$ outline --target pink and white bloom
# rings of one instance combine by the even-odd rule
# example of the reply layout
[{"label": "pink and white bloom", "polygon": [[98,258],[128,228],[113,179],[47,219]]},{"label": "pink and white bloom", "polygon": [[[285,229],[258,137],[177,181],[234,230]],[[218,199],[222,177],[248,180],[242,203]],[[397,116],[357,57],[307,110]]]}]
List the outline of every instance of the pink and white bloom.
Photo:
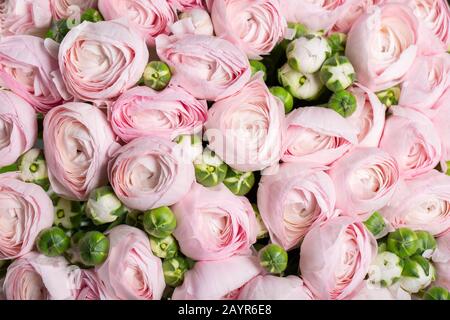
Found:
[{"label": "pink and white bloom", "polygon": [[278,243],[287,250],[299,245],[301,241],[310,229],[317,223],[322,223],[335,215],[335,208],[336,196],[333,181],[323,170],[327,168],[311,163],[285,163],[280,165],[277,173],[273,174],[263,175],[260,181],[257,195],[258,203],[258,208],[265,225],[269,232],[272,242]]},{"label": "pink and white bloom", "polygon": [[436,282],[432,285],[436,286],[440,286],[445,288],[450,289],[450,270],[448,266],[450,262],[450,231],[445,234],[437,239],[437,248],[432,257],[433,263],[436,270]]},{"label": "pink and white bloom", "polygon": [[86,269],[82,269],[80,272],[79,288],[76,296],[76,300],[100,300],[102,295],[102,285],[98,276],[96,272],[92,270]]},{"label": "pink and white bloom", "polygon": [[165,285],[161,259],[153,255],[150,246],[148,237],[142,230],[126,225],[120,225],[115,227],[109,232],[108,236],[110,243],[110,251],[107,260],[100,266],[96,268],[96,272],[105,289],[102,295],[102,299],[113,300],[157,300],[161,299]]},{"label": "pink and white bloom", "polygon": [[70,17],[77,11],[80,14],[84,12],[87,8],[97,7],[97,0],[50,0],[51,13],[54,19],[57,20]]},{"label": "pink and white bloom", "polygon": [[442,143],[442,159],[441,166],[445,171],[447,168],[445,161],[450,160],[450,139],[447,137],[450,137],[450,126],[448,125],[450,120],[450,87],[436,103],[433,108],[436,112],[432,116],[432,121],[437,131]]},{"label": "pink and white bloom", "polygon": [[364,280],[364,284],[360,290],[351,300],[411,300],[411,294],[403,290],[398,283],[395,284],[389,287],[385,287],[375,286],[371,284],[368,280]]},{"label": "pink and white bloom", "polygon": [[350,6],[346,7],[346,9],[338,19],[334,25],[331,31],[336,32],[348,33],[353,25],[359,17],[366,13],[369,10],[371,10],[371,7],[377,5],[381,5],[387,2],[389,0],[357,0],[352,2]]},{"label": "pink and white bloom", "polygon": [[173,233],[179,244],[182,252],[187,256],[195,260],[220,260],[238,254],[250,254],[250,246],[256,242],[258,227],[254,211],[247,198],[234,195],[231,191],[222,184],[212,188],[207,188],[195,183],[185,197],[172,206],[177,222],[177,226]]},{"label": "pink and white bloom", "polygon": [[226,40],[217,37],[202,35],[185,35],[180,37],[160,35],[156,40],[156,49],[159,57],[170,66],[173,73],[171,83],[182,87],[196,98],[210,100],[214,101],[231,95],[242,89],[249,80],[251,76],[250,66],[246,55],[240,50]]},{"label": "pink and white bloom", "polygon": [[174,35],[181,36],[185,34],[208,35],[211,36],[214,34],[214,30],[210,15],[205,9],[198,8],[194,8],[183,12],[179,16],[179,20],[170,26],[171,31]]},{"label": "pink and white bloom", "polygon": [[15,94],[9,91],[4,90],[0,90],[0,167],[12,164],[24,153],[33,147],[37,137],[37,117],[35,112],[31,105]]},{"label": "pink and white bloom", "polygon": [[86,200],[92,190],[107,183],[107,163],[112,152],[120,146],[115,141],[115,137],[103,112],[99,109],[89,104],[73,102],[62,105],[51,110],[44,119],[44,131],[43,135],[45,156],[49,172],[49,177],[53,190],[58,194],[73,200]]},{"label": "pink and white bloom", "polygon": [[301,246],[300,257],[300,269],[304,281],[313,294],[317,299],[336,300],[349,299],[356,295],[362,287],[370,265],[377,252],[377,243],[375,239],[362,222],[358,222],[355,218],[342,216],[332,219],[321,225],[317,224],[305,237]]}]

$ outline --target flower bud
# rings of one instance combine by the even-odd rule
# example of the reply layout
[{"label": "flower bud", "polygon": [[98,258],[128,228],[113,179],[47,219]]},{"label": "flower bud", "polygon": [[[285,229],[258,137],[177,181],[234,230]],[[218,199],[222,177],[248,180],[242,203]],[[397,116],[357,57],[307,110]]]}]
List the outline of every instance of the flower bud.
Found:
[{"label": "flower bud", "polygon": [[334,33],[327,37],[327,39],[328,43],[332,51],[332,55],[338,54],[339,55],[344,55],[347,37],[348,36],[344,33]]},{"label": "flower bud", "polygon": [[109,240],[103,233],[96,231],[90,231],[83,235],[79,241],[78,244],[81,262],[87,266],[96,266],[101,264],[107,259],[109,252]]},{"label": "flower bud", "polygon": [[247,194],[252,188],[255,182],[255,178],[254,173],[250,171],[248,172],[243,172],[239,171],[229,168],[226,175],[225,179],[223,181],[224,185],[234,194],[239,196],[243,196]]},{"label": "flower bud", "polygon": [[77,201],[73,201],[69,200],[53,195],[52,199],[54,207],[54,225],[67,229],[75,229],[80,227],[82,223],[84,216],[84,207],[82,203]]},{"label": "flower bud", "polygon": [[413,255],[417,251],[419,243],[418,238],[415,232],[410,229],[406,228],[400,228],[395,231],[389,234],[387,241],[387,248],[390,252],[394,253],[400,257],[405,258]]},{"label": "flower bud", "polygon": [[260,250],[259,253],[260,262],[261,266],[271,273],[275,273],[280,274],[286,269],[288,261],[288,257],[287,253],[281,246],[274,244],[269,244]]},{"label": "flower bud", "polygon": [[143,83],[147,86],[157,91],[163,90],[169,83],[171,79],[171,71],[168,65],[161,61],[153,61],[148,63],[144,70],[143,77]]},{"label": "flower bud", "polygon": [[380,285],[383,287],[389,287],[394,283],[399,280],[402,274],[403,266],[403,261],[396,255],[390,252],[384,251],[386,252],[379,253],[369,268],[368,274],[370,283],[374,285]]},{"label": "flower bud", "polygon": [[375,236],[380,235],[378,234],[382,233],[386,226],[386,224],[383,218],[379,213],[380,212],[374,212],[364,223],[364,224],[369,231]]},{"label": "flower bud", "polygon": [[423,295],[424,300],[450,300],[450,294],[448,290],[444,288],[440,287],[433,287],[429,289],[428,289],[424,296]]},{"label": "flower bud", "polygon": [[260,239],[268,237],[268,232],[267,228],[264,223],[262,217],[256,204],[252,204],[252,207],[256,217],[256,219],[258,226],[258,230],[257,239]]},{"label": "flower bud", "polygon": [[186,272],[189,268],[188,262],[184,258],[180,257],[175,257],[168,259],[164,260],[162,265],[166,284],[172,287],[176,287],[182,284]]},{"label": "flower bud", "polygon": [[401,288],[410,293],[416,293],[430,285],[435,279],[435,270],[432,264],[426,259],[419,255],[415,255],[411,257],[404,260],[404,267],[402,272],[402,276],[400,280],[400,284]]},{"label": "flower bud", "polygon": [[294,70],[306,74],[310,74],[319,71],[324,62],[331,54],[331,48],[325,38],[321,36],[313,36],[310,35],[293,40],[287,47],[286,52],[288,63]]},{"label": "flower bud", "polygon": [[308,30],[306,26],[300,23],[296,23],[290,22],[288,24],[288,28],[292,30],[293,30],[294,34],[293,39],[295,39],[306,36],[308,34]]},{"label": "flower bud", "polygon": [[287,64],[284,64],[278,71],[278,79],[280,84],[291,93],[291,95],[299,99],[304,100],[313,100],[319,97],[323,91],[324,87],[321,81],[318,73],[310,74],[304,74],[293,69]]},{"label": "flower bud", "polygon": [[92,191],[87,202],[86,207],[86,212],[87,216],[91,218],[95,225],[99,225],[113,222],[120,216],[124,214],[128,211],[127,209],[115,195],[113,189],[109,186],[105,186],[96,189]]},{"label": "flower bud", "polygon": [[320,71],[320,78],[322,82],[330,90],[334,92],[344,90],[350,86],[355,80],[355,71],[351,63],[347,57],[335,55],[325,61]]},{"label": "flower bud", "polygon": [[74,20],[62,19],[61,20],[53,21],[51,26],[49,30],[47,32],[45,36],[45,38],[50,38],[55,41],[59,43],[61,43],[64,38],[70,30],[70,28],[69,27],[74,25]]},{"label": "flower bud", "polygon": [[177,255],[178,251],[178,245],[175,239],[172,235],[170,235],[164,238],[160,238],[150,237],[150,242],[151,248],[153,253],[160,258],[171,258]]},{"label": "flower bud", "polygon": [[418,248],[416,252],[416,254],[422,255],[425,258],[430,258],[435,250],[437,246],[437,243],[434,237],[429,232],[425,231],[417,231],[415,232],[418,238]]},{"label": "flower bud", "polygon": [[136,210],[132,210],[128,212],[125,218],[125,224],[141,229],[143,229],[143,220],[144,214],[141,212]]},{"label": "flower bud", "polygon": [[379,240],[378,243],[378,251],[376,252],[381,253],[387,251],[387,244],[386,239],[382,239],[384,240]]},{"label": "flower bud", "polygon": [[210,149],[206,148],[201,155],[194,160],[195,174],[197,182],[206,187],[212,187],[217,185],[221,183],[225,178],[228,170],[228,166],[212,151]]},{"label": "flower bud", "polygon": [[348,117],[352,115],[355,111],[357,106],[357,102],[355,96],[350,92],[345,90],[341,90],[334,93],[329,100],[328,107],[332,109],[344,117]]},{"label": "flower bud", "polygon": [[175,140],[176,143],[180,145],[182,154],[182,158],[189,162],[194,160],[202,154],[203,150],[203,148],[201,138],[197,135],[179,135]]},{"label": "flower bud", "polygon": [[180,20],[190,18],[193,26],[193,33],[199,35],[207,35],[212,36],[214,33],[213,22],[212,24],[211,18],[209,14],[206,10],[198,8],[194,8],[187,11],[182,12],[179,17]]},{"label": "flower bud", "polygon": [[283,103],[284,104],[285,114],[289,113],[293,108],[293,97],[287,90],[282,87],[278,86],[275,86],[270,88],[270,92],[275,96],[279,98]]},{"label": "flower bud", "polygon": [[50,188],[50,183],[48,178],[48,174],[47,167],[42,150],[34,148],[28,151],[19,158],[18,163],[18,167],[20,171],[21,179],[26,182],[34,183],[39,185],[46,191]]},{"label": "flower bud", "polygon": [[92,22],[96,23],[94,22],[104,21],[104,19],[100,12],[94,8],[89,8],[83,12],[80,19],[82,23],[83,22],[86,21]]},{"label": "flower bud", "polygon": [[43,230],[40,232],[36,240],[36,245],[39,252],[47,256],[52,257],[58,256],[63,254],[70,246],[70,239],[62,229],[57,227],[52,227]]},{"label": "flower bud", "polygon": [[400,87],[393,87],[382,91],[376,93],[376,94],[380,101],[382,103],[387,107],[389,107],[393,105],[397,105],[399,101],[400,95],[401,92]]},{"label": "flower bud", "polygon": [[267,69],[265,65],[260,61],[256,60],[249,60],[252,74],[252,76],[256,74],[258,72],[263,72],[263,80],[266,81],[267,79]]},{"label": "flower bud", "polygon": [[143,225],[146,232],[152,236],[158,238],[164,238],[170,235],[176,227],[176,220],[175,216],[169,207],[162,207],[150,210],[149,210],[144,213],[143,220]]}]

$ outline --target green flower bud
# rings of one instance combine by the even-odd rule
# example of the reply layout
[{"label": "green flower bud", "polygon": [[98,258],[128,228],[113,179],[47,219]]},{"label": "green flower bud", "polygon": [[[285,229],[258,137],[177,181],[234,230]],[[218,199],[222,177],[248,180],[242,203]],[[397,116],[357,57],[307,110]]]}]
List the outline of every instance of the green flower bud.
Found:
[{"label": "green flower bud", "polygon": [[203,150],[202,142],[201,138],[197,135],[179,135],[175,140],[175,141],[181,148],[182,158],[189,162],[193,161],[202,154]]},{"label": "green flower bud", "polygon": [[267,69],[265,65],[260,61],[256,60],[249,60],[252,74],[253,75],[260,71],[263,72],[263,80],[266,81],[267,79]]},{"label": "green flower bud", "polygon": [[176,220],[175,216],[169,207],[162,207],[150,210],[149,210],[144,213],[143,222],[144,228],[147,233],[154,237],[159,238],[164,238],[170,235],[176,227]]},{"label": "green flower bud", "polygon": [[90,231],[83,235],[81,239],[78,242],[79,251],[81,260],[84,265],[89,266],[96,266],[101,264],[107,259],[109,252],[109,240],[103,233],[96,231]]},{"label": "green flower bud", "polygon": [[432,264],[426,259],[419,255],[415,255],[411,257],[404,260],[404,267],[402,272],[402,276],[400,280],[400,286],[406,291],[410,293],[416,293],[425,288],[429,286],[431,282],[435,280],[435,270]]},{"label": "green flower bud", "polygon": [[326,39],[321,36],[308,35],[294,40],[289,44],[286,50],[286,54],[290,67],[299,72],[306,74],[311,74],[319,71],[325,60],[330,56],[332,51]]},{"label": "green flower bud", "polygon": [[176,287],[182,284],[186,271],[190,268],[187,262],[184,258],[180,257],[174,257],[169,259],[165,259],[162,264],[163,271],[166,284],[173,287]]},{"label": "green flower bud", "polygon": [[66,35],[70,30],[69,26],[73,26],[75,24],[73,20],[69,21],[66,19],[62,19],[57,21],[53,21],[51,27],[47,32],[45,38],[50,38],[59,43],[63,40]]},{"label": "green flower bud", "polygon": [[324,90],[324,86],[321,81],[318,73],[310,74],[304,74],[293,69],[287,64],[284,64],[278,71],[278,77],[279,83],[295,97],[299,99],[306,100],[313,100],[319,97]]},{"label": "green flower bud", "polygon": [[151,247],[152,250],[155,255],[161,258],[171,258],[177,255],[178,251],[178,245],[175,239],[172,235],[170,235],[164,238],[160,238],[150,237],[150,241]]},{"label": "green flower bud", "polygon": [[393,232],[388,235],[387,244],[387,249],[391,252],[397,254],[399,257],[404,258],[411,256],[417,251],[419,245],[418,238],[415,232],[410,229],[406,228],[400,228]]},{"label": "green flower bud", "polygon": [[229,168],[225,178],[223,181],[224,185],[234,194],[240,196],[246,195],[252,188],[255,182],[255,177],[253,172],[242,172]]},{"label": "green flower bud", "polygon": [[357,102],[355,96],[350,92],[345,90],[341,90],[334,93],[329,100],[328,107],[332,109],[344,117],[348,117],[352,115],[355,111],[357,107]]},{"label": "green flower bud", "polygon": [[256,219],[258,226],[258,230],[257,239],[259,239],[266,238],[268,235],[268,231],[263,221],[260,213],[258,208],[256,204],[252,204],[252,207],[255,213]]},{"label": "green flower bud", "polygon": [[322,82],[330,90],[334,92],[344,90],[350,86],[355,80],[355,71],[351,63],[347,57],[335,55],[325,61],[320,71],[320,78]]},{"label": "green flower bud", "polygon": [[271,273],[275,273],[280,274],[286,269],[288,261],[288,255],[286,251],[280,246],[275,244],[269,244],[259,251],[259,255],[260,261],[261,266]]},{"label": "green flower bud", "polygon": [[389,107],[393,105],[397,105],[399,101],[400,95],[401,92],[400,87],[393,87],[377,93],[376,94],[377,96],[381,102],[382,103],[387,107]]},{"label": "green flower bud", "polygon": [[195,173],[197,182],[201,184],[206,187],[211,187],[215,186],[219,184],[224,180],[228,170],[228,167],[214,152],[207,148],[206,147],[201,156],[197,157],[194,161]]},{"label": "green flower bud", "polygon": [[270,88],[270,92],[275,96],[277,97],[283,102],[285,111],[286,114],[292,111],[294,100],[293,102],[293,97],[287,90],[282,87],[278,86],[275,86]]},{"label": "green flower bud", "polygon": [[450,300],[450,294],[448,290],[444,288],[440,287],[433,287],[429,289],[428,289],[424,296],[423,295],[424,300]]},{"label": "green flower bud", "polygon": [[127,213],[125,220],[125,224],[142,229],[143,227],[143,219],[144,215],[142,212],[135,210],[131,210],[131,211]]},{"label": "green flower bud", "polygon": [[387,243],[385,239],[381,240],[378,240],[378,253],[381,253],[387,251]]},{"label": "green flower bud", "polygon": [[92,22],[96,22],[103,21],[104,19],[100,12],[97,10],[93,8],[88,8],[90,9],[85,10],[81,16],[81,22],[87,21]]},{"label": "green flower bud", "polygon": [[83,213],[84,207],[82,203],[77,201],[72,201],[53,195],[52,199],[54,207],[54,225],[59,226],[66,229],[74,229],[80,227],[85,217]]},{"label": "green flower bud", "polygon": [[394,283],[399,280],[402,274],[403,266],[403,262],[401,258],[394,254],[390,252],[384,251],[386,252],[379,253],[369,268],[368,274],[370,283],[374,285],[380,285],[383,287],[389,287]]},{"label": "green flower bud", "polygon": [[127,213],[128,209],[124,206],[114,193],[113,189],[109,186],[105,186],[96,189],[92,191],[87,202],[86,207],[86,212],[87,216],[91,218],[95,225],[99,225],[113,222],[120,216]]},{"label": "green flower bud", "polygon": [[308,30],[306,26],[300,23],[295,23],[289,22],[288,24],[288,28],[293,30],[294,32],[294,37],[292,38],[296,39],[307,35],[308,34]]},{"label": "green flower bud", "polygon": [[157,91],[163,90],[169,83],[171,79],[171,71],[168,65],[161,61],[153,61],[148,63],[144,71],[143,76],[143,83],[147,86]]},{"label": "green flower bud", "polygon": [[437,243],[434,237],[429,232],[425,231],[417,231],[415,232],[418,238],[418,248],[416,252],[416,254],[422,255],[422,256],[426,258],[430,258],[437,246]]},{"label": "green flower bud", "polygon": [[47,167],[42,150],[34,148],[28,151],[19,158],[18,163],[18,168],[20,171],[21,179],[26,182],[34,183],[39,185],[46,191],[50,188],[50,183],[48,178],[48,174]]},{"label": "green flower bud", "polygon": [[62,229],[57,227],[52,227],[43,230],[40,232],[36,240],[36,245],[39,252],[47,256],[52,257],[58,256],[63,254],[70,246],[70,239]]},{"label": "green flower bud", "polygon": [[344,33],[332,33],[327,39],[329,45],[332,51],[333,56],[335,54],[343,55],[345,51],[345,48],[347,39],[347,35]]},{"label": "green flower bud", "polygon": [[364,223],[364,224],[369,231],[375,236],[379,235],[385,230],[386,224],[383,217],[377,212],[374,212]]}]

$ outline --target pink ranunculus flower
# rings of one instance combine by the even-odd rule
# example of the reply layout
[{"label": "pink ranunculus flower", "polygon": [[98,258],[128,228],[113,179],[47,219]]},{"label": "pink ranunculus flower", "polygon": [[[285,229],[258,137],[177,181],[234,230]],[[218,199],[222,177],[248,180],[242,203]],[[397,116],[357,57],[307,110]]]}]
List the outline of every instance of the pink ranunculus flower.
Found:
[{"label": "pink ranunculus flower", "polygon": [[257,257],[237,255],[226,259],[214,261],[200,261],[196,263],[192,269],[186,272],[183,284],[175,289],[172,298],[174,300],[236,300],[238,297],[242,288],[252,279],[263,272],[261,268]]},{"label": "pink ranunculus flower", "polygon": [[447,137],[450,137],[450,126],[448,125],[450,120],[450,87],[436,103],[433,108],[436,112],[432,116],[432,121],[438,133],[441,138],[442,146],[442,157],[441,166],[443,170],[447,170],[447,166],[446,161],[450,161],[450,139]]},{"label": "pink ranunculus flower", "polygon": [[53,222],[53,204],[46,192],[38,185],[24,182],[18,179],[17,175],[9,173],[0,175],[0,260],[14,259],[23,255],[33,250],[35,240],[41,230],[52,226]]},{"label": "pink ranunculus flower", "polygon": [[377,253],[377,243],[370,231],[365,228],[364,224],[351,217],[342,216],[332,219],[321,225],[317,224],[305,237],[301,246],[300,257],[300,269],[304,281],[313,294],[318,299],[327,299],[340,300],[352,298],[360,290],[371,263]]},{"label": "pink ranunculus flower", "polygon": [[50,0],[51,13],[54,19],[58,20],[72,16],[74,10],[78,10],[80,14],[88,8],[97,7],[97,0]]},{"label": "pink ranunculus flower", "polygon": [[95,23],[85,22],[71,29],[62,42],[60,46],[58,57],[61,75],[69,93],[77,99],[92,102],[97,105],[107,104],[138,82],[142,75],[149,58],[149,54],[144,41],[126,24],[122,21],[103,21]]},{"label": "pink ranunculus flower", "polygon": [[37,117],[34,109],[24,100],[12,92],[0,89],[0,167],[12,164],[25,152],[32,148],[37,138]]},{"label": "pink ranunculus flower", "polygon": [[327,168],[311,163],[283,163],[276,174],[263,175],[260,181],[257,196],[258,208],[265,225],[269,232],[272,242],[278,243],[287,250],[299,245],[301,241],[310,229],[317,223],[322,223],[335,215],[335,208],[336,196],[333,181],[323,170]]},{"label": "pink ranunculus flower", "polygon": [[401,184],[388,205],[379,211],[390,223],[396,229],[402,227],[406,227],[415,230],[425,230],[436,236],[442,235],[450,231],[450,177],[440,172],[434,170]]},{"label": "pink ranunculus flower", "polygon": [[96,273],[104,288],[102,295],[102,299],[113,300],[157,300],[161,299],[165,286],[164,278],[161,260],[153,254],[150,248],[149,238],[142,230],[126,225],[120,225],[115,227],[109,232],[108,236],[110,243],[110,250],[107,260],[100,266],[96,268]]},{"label": "pink ranunculus flower", "polygon": [[353,296],[352,300],[411,300],[411,294],[403,290],[398,283],[394,284],[389,287],[383,287],[371,285],[369,281],[365,279],[364,284],[357,294]]},{"label": "pink ranunculus flower", "polygon": [[259,275],[254,278],[242,288],[238,297],[239,300],[312,300],[313,298],[311,293],[308,288],[304,285],[302,280],[297,276],[280,277],[272,275]]},{"label": "pink ranunculus flower", "polygon": [[127,207],[143,211],[159,207],[172,205],[181,200],[191,187],[195,179],[194,168],[192,162],[187,162],[183,159],[181,150],[176,143],[169,140],[157,137],[142,137],[134,140],[116,151],[108,165],[108,170],[109,180],[117,196]]},{"label": "pink ranunculus flower", "polygon": [[436,282],[432,285],[436,286],[440,286],[446,288],[450,291],[450,270],[449,266],[450,262],[450,231],[445,234],[437,239],[437,248],[432,257],[433,263],[436,269],[436,275],[437,273]]},{"label": "pink ranunculus flower", "polygon": [[357,144],[357,135],[358,131],[356,127],[332,109],[321,107],[303,107],[295,110],[288,114],[286,121],[287,130],[283,144],[283,155],[281,160],[285,162],[314,162],[320,164],[327,165],[332,163],[344,155],[353,145]]},{"label": "pink ranunculus flower", "polygon": [[115,136],[105,116],[101,110],[89,104],[75,102],[62,105],[52,109],[44,119],[44,131],[43,135],[45,155],[49,172],[49,177],[53,190],[58,194],[73,200],[86,200],[92,190],[107,183],[107,163],[112,152],[120,146],[115,141]]},{"label": "pink ranunculus flower", "polygon": [[128,142],[136,138],[144,136],[156,136],[168,139],[173,139],[182,134],[196,134],[202,131],[202,127],[207,118],[207,106],[206,101],[199,101],[181,88],[171,86],[162,91],[158,92],[148,87],[136,87],[126,92],[122,95],[112,105],[110,111],[110,117],[111,125],[114,131],[123,141]]},{"label": "pink ranunculus flower", "polygon": [[159,58],[170,66],[173,73],[171,83],[179,86],[183,88],[195,97],[199,99],[213,100],[214,101],[231,95],[242,89],[244,85],[248,82],[251,76],[250,66],[246,55],[228,41],[217,37],[202,35],[185,35],[181,37],[161,35],[156,38],[156,47]]},{"label": "pink ranunculus flower", "polygon": [[385,123],[386,106],[382,104],[376,95],[368,89],[360,85],[357,85],[348,89],[355,96],[357,104],[355,112],[347,118],[358,130],[357,136],[358,146],[365,147],[378,147],[382,135]]},{"label": "pink ranunculus flower", "polygon": [[102,295],[102,285],[98,277],[97,273],[93,270],[86,269],[82,269],[80,273],[79,287],[76,296],[76,300],[100,300]]},{"label": "pink ranunculus flower", "polygon": [[205,124],[206,130],[205,134],[209,142],[209,148],[222,158],[231,168],[242,171],[254,171],[261,170],[278,162],[281,156],[282,146],[282,140],[284,136],[284,107],[281,101],[271,94],[263,80],[261,74],[256,74],[241,90],[229,97],[216,102],[208,111],[208,120]]},{"label": "pink ranunculus flower", "polygon": [[336,207],[340,209],[347,214],[359,216],[364,219],[377,210],[385,206],[391,199],[397,187],[400,175],[398,165],[395,159],[385,151],[377,148],[356,148],[334,163],[329,173],[335,185],[337,198]]},{"label": "pink ranunculus flower", "polygon": [[250,246],[257,241],[258,226],[255,214],[248,198],[236,196],[222,184],[212,188],[206,188],[198,184],[194,184],[190,191],[186,194],[184,198],[171,207],[177,219],[177,226],[173,234],[178,241],[181,251],[187,256],[195,260],[220,260],[238,254],[250,254]]},{"label": "pink ranunculus flower", "polygon": [[348,33],[353,25],[359,17],[366,13],[367,10],[370,10],[371,7],[377,5],[381,5],[387,2],[389,0],[359,0],[355,1],[348,7],[346,9],[338,19],[332,28],[332,32],[337,32]]},{"label": "pink ranunculus flower", "polygon": [[206,35],[212,36],[214,34],[214,30],[210,15],[205,9],[197,8],[193,8],[195,9],[190,9],[184,12],[179,16],[179,20],[170,26],[170,28],[173,34],[181,37],[185,34]]},{"label": "pink ranunculus flower", "polygon": [[131,26],[145,39],[148,45],[154,45],[155,37],[161,34],[169,34],[170,32],[169,26],[176,20],[176,15],[174,11],[167,0],[154,0],[150,1],[146,0],[135,0],[131,1],[127,0],[98,0],[98,6],[102,14],[106,20],[112,20],[122,18],[126,18]]},{"label": "pink ranunculus flower", "polygon": [[75,299],[79,278],[80,269],[75,266],[70,266],[64,257],[47,257],[34,251],[16,260],[8,267],[6,277],[3,286],[7,300],[71,300]]},{"label": "pink ranunculus flower", "polygon": [[52,18],[50,10],[49,0],[9,0],[0,2],[0,37],[15,35],[22,35],[26,34],[30,35],[43,36],[51,24]]},{"label": "pink ranunculus flower", "polygon": [[167,0],[172,7],[176,10],[182,11],[183,12],[186,10],[197,8],[204,8],[206,7],[205,2],[204,0]]},{"label": "pink ranunculus flower", "polygon": [[9,89],[30,103],[35,109],[38,112],[46,113],[53,107],[61,103],[62,99],[57,87],[53,81],[54,75],[58,70],[58,61],[51,56],[44,46],[44,40],[37,37],[27,35],[8,36],[0,40],[0,85]]},{"label": "pink ranunculus flower", "polygon": [[406,179],[410,179],[427,172],[433,170],[440,161],[442,156],[441,147],[441,140],[432,122],[426,117],[420,113],[412,109],[396,106],[390,108],[392,114],[386,121],[382,138],[380,142],[380,148],[384,150],[396,159],[400,171],[400,175]]},{"label": "pink ranunculus flower", "polygon": [[389,88],[402,82],[415,60],[419,50],[419,24],[411,9],[404,5],[398,4],[391,4],[380,7],[375,7],[355,22],[348,35],[346,50],[345,54],[350,60],[355,69],[358,81],[365,86],[374,91],[380,91]]},{"label": "pink ranunculus flower", "polygon": [[244,0],[215,0],[212,5],[211,16],[216,35],[228,40],[243,50],[250,59],[259,59],[261,55],[265,55],[269,54],[279,41],[283,40],[287,25],[286,20],[282,14],[281,9],[283,1],[275,0],[260,0],[256,1]]}]

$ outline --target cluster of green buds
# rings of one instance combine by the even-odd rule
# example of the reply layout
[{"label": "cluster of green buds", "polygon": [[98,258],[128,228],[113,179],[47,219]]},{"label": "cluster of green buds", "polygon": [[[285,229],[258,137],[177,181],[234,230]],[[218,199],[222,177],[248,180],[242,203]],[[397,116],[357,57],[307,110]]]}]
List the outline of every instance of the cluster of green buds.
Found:
[{"label": "cluster of green buds", "polygon": [[255,177],[253,172],[249,171],[250,172],[243,172],[239,171],[229,168],[223,181],[223,184],[234,194],[239,196],[243,196],[247,194],[251,190],[254,185],[255,181]]},{"label": "cluster of green buds", "polygon": [[327,40],[332,52],[332,55],[344,55],[346,46],[347,36],[345,33],[334,33],[330,35],[329,35],[327,39]]},{"label": "cluster of green buds", "polygon": [[80,259],[83,265],[90,267],[101,265],[107,258],[109,253],[109,245],[110,247],[109,239],[102,233],[98,231],[90,231],[85,233],[81,233],[76,237],[78,237],[77,241],[78,250]]},{"label": "cluster of green buds", "polygon": [[254,75],[259,72],[262,72],[263,74],[263,80],[266,81],[267,79],[267,70],[266,66],[260,61],[258,60],[249,60],[252,75]]},{"label": "cluster of green buds", "polygon": [[401,91],[400,87],[397,86],[378,92],[376,94],[380,101],[382,103],[387,107],[389,107],[393,105],[397,105],[399,101]]},{"label": "cluster of green buds", "polygon": [[125,214],[129,211],[121,202],[114,193],[113,189],[109,186],[105,186],[96,189],[92,191],[86,204],[85,211],[88,217],[92,220],[94,224],[99,225],[113,222],[119,217]]},{"label": "cluster of green buds", "polygon": [[143,221],[143,226],[145,231],[151,236],[157,238],[164,238],[172,234],[176,227],[176,219],[174,214],[169,207],[161,207],[149,210],[144,212]]},{"label": "cluster of green buds", "polygon": [[165,259],[162,264],[163,271],[166,284],[172,287],[176,287],[182,284],[185,274],[189,270],[189,265],[188,260],[182,257],[177,256],[167,259]]},{"label": "cluster of green buds", "polygon": [[85,219],[84,210],[84,204],[81,202],[68,200],[63,198],[58,197],[57,195],[53,194],[51,197],[53,203],[54,209],[54,225],[68,230],[75,229],[81,227],[86,223]]},{"label": "cluster of green buds", "polygon": [[417,234],[409,228],[400,228],[395,231],[389,234],[387,240],[387,250],[396,254],[401,258],[406,258],[411,256],[415,254],[419,247],[419,242]]},{"label": "cluster of green buds", "polygon": [[57,227],[52,227],[43,230],[39,233],[36,239],[36,246],[39,252],[49,257],[53,257],[61,255],[67,251],[70,247],[70,239],[68,235],[61,228]]},{"label": "cluster of green buds", "polygon": [[426,291],[423,297],[424,300],[450,300],[450,293],[447,289],[440,287],[432,287]]},{"label": "cluster of green buds", "polygon": [[287,114],[291,111],[292,111],[294,103],[293,98],[293,97],[285,88],[278,86],[274,86],[269,89],[271,93],[271,94],[280,99],[283,103],[285,111],[285,114]]},{"label": "cluster of green buds", "polygon": [[313,100],[318,98],[322,93],[324,89],[324,85],[321,81],[318,73],[308,74],[303,73],[295,70],[291,68],[289,64],[284,64],[278,71],[278,81],[292,96],[302,100]]},{"label": "cluster of green buds", "polygon": [[152,61],[147,64],[144,71],[141,81],[144,85],[149,87],[157,91],[160,91],[167,87],[170,81],[172,76],[170,68],[167,64],[161,61]]},{"label": "cluster of green buds", "polygon": [[275,274],[280,274],[287,268],[288,260],[288,255],[286,251],[280,246],[276,244],[269,244],[260,250],[259,253],[260,264],[267,272]]},{"label": "cluster of green buds", "polygon": [[34,148],[26,152],[19,158],[17,162],[20,173],[21,179],[26,182],[34,183],[40,185],[46,192],[50,186],[46,162],[42,150]]},{"label": "cluster of green buds", "polygon": [[328,104],[328,108],[332,109],[338,113],[343,117],[348,117],[352,115],[356,111],[357,105],[357,101],[355,96],[350,92],[346,90],[342,90],[334,93],[330,98]]},{"label": "cluster of green buds", "polygon": [[338,55],[334,55],[326,60],[323,64],[320,70],[320,78],[322,82],[327,88],[333,92],[336,92],[344,90],[354,83],[355,79],[355,72],[354,68],[349,60],[346,56]]},{"label": "cluster of green buds", "polygon": [[206,187],[212,187],[217,185],[223,182],[227,174],[228,168],[227,164],[222,161],[214,152],[207,148],[206,147],[202,154],[194,160],[195,174],[197,182]]}]

